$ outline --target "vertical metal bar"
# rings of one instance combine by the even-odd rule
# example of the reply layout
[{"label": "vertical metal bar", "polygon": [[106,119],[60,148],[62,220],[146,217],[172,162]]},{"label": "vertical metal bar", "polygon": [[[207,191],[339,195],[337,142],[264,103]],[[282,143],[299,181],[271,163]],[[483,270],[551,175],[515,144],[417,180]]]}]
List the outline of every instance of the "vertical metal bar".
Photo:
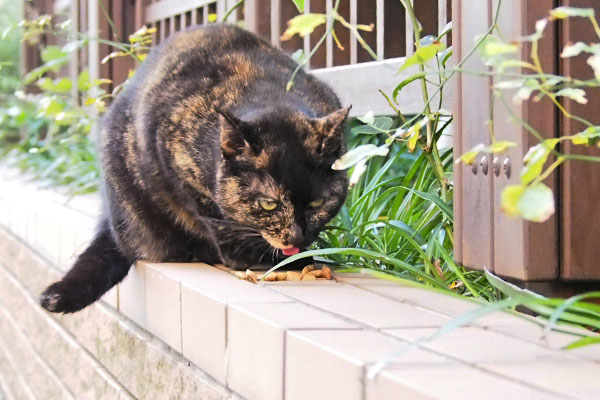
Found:
[{"label": "vertical metal bar", "polygon": [[179,14],[179,27],[180,31],[182,31],[186,29],[186,14],[185,12],[181,12],[183,13]]},{"label": "vertical metal bar", "polygon": [[175,33],[176,31],[175,19],[178,17],[175,15],[174,15],[169,18],[170,24],[170,28],[169,35],[171,35]]},{"label": "vertical metal bar", "polygon": [[[326,38],[326,67],[329,68],[333,66],[333,38],[331,32]],[[332,0],[327,0],[326,5],[326,14],[331,16],[332,4]],[[326,28],[328,31],[333,23],[333,20],[329,19],[327,22],[327,26]]]},{"label": "vertical metal bar", "polygon": [[279,46],[280,42],[280,0],[271,0],[271,41],[274,46]]},{"label": "vertical metal bar", "polygon": [[[90,40],[88,43],[88,63],[90,78],[92,80],[100,78],[99,73],[99,42],[96,40]],[[88,34],[92,37],[98,37],[99,33],[98,0],[88,0]]]},{"label": "vertical metal bar", "polygon": [[193,8],[191,11],[191,23],[192,25],[196,25],[198,22],[198,10],[197,8]]},{"label": "vertical metal bar", "polygon": [[[447,9],[447,1],[445,0],[438,0],[438,35],[442,33],[442,31],[448,22]],[[447,44],[447,40],[446,35],[442,40],[443,44]]]},{"label": "vertical metal bar", "polygon": [[203,6],[203,24],[208,24],[208,21],[209,9],[208,5],[204,5],[206,6]]},{"label": "vertical metal bar", "polygon": [[[69,31],[69,36],[71,39],[76,37],[78,30],[78,14],[79,12],[78,1],[72,1],[70,5],[69,14],[69,18],[71,19],[71,23]],[[79,71],[79,51],[74,51],[71,55],[69,59],[69,75],[72,82],[76,82],[78,77]],[[71,96],[76,103],[79,103],[79,95],[77,85],[72,85]]]},{"label": "vertical metal bar", "polygon": [[[351,35],[350,40],[350,64],[357,64],[357,59],[358,45],[356,37],[353,35]],[[357,10],[358,4],[358,0],[350,0],[350,23],[355,26],[357,25],[358,21]]]},{"label": "vertical metal bar", "polygon": [[[414,33],[413,28],[412,21],[408,12],[408,11],[405,10],[405,14],[406,38],[405,36],[406,44],[406,55],[407,57],[413,54],[414,52],[413,47],[414,49]],[[407,0],[405,1],[410,1],[411,4],[413,4],[413,0]]]},{"label": "vertical metal bar", "polygon": [[166,26],[168,22],[168,19],[163,19],[165,20],[160,20],[161,27],[160,32],[160,39],[161,43],[164,39],[165,37]]},{"label": "vertical metal bar", "polygon": [[246,27],[250,31],[256,33],[257,31],[256,9],[256,5],[253,0],[251,3],[250,1],[244,1],[244,16]]},{"label": "vertical metal bar", "polygon": [[[227,22],[232,24],[236,23],[237,19],[237,9],[231,13],[227,19]],[[227,0],[227,3],[225,12],[229,11],[229,9],[235,5],[236,1],[234,0]]]},{"label": "vertical metal bar", "polygon": [[227,7],[226,0],[217,0],[216,15],[217,13],[217,21],[220,21],[225,14],[227,10]]},{"label": "vertical metal bar", "polygon": [[[305,35],[303,41],[303,46],[305,57],[306,55],[307,57],[311,50],[310,47],[310,35]],[[310,12],[310,0],[305,0],[304,7],[304,14],[309,14]],[[307,69],[310,69],[310,59],[308,63],[306,66]]]},{"label": "vertical metal bar", "polygon": [[384,59],[384,28],[385,30],[384,23],[384,0],[377,0],[376,5],[376,53],[379,59]]}]

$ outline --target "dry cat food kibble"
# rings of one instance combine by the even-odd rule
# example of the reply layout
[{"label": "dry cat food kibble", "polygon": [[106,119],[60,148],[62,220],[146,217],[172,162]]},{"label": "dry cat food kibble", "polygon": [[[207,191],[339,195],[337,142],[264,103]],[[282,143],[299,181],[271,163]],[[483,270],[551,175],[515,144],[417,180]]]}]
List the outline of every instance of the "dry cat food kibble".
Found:
[{"label": "dry cat food kibble", "polygon": [[257,283],[259,279],[267,282],[282,281],[309,281],[330,280],[333,278],[331,269],[325,265],[320,269],[315,269],[315,265],[309,265],[303,268],[302,272],[294,271],[279,272],[275,271],[267,275],[263,274],[259,275],[255,272],[248,269],[244,272],[240,271],[230,271],[240,279],[249,281],[253,283]]}]

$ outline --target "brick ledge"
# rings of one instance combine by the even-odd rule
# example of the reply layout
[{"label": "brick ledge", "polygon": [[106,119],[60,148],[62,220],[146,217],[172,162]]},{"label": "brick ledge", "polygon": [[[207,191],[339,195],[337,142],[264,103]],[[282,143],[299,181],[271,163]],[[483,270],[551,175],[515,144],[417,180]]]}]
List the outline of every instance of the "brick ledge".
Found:
[{"label": "brick ledge", "polygon": [[[464,300],[358,275],[338,277],[340,282],[291,282],[254,285],[240,280],[221,270],[202,264],[158,264],[137,262],[125,280],[102,299],[106,305],[97,304],[76,315],[57,318],[59,322],[115,376],[126,375],[126,386],[134,397],[147,397],[143,382],[151,378],[163,381],[166,376],[191,382],[197,377],[215,390],[219,398],[238,395],[251,399],[314,398],[375,399],[398,398],[401,393],[410,398],[464,398],[474,380],[492,398],[504,398],[512,392],[537,398],[591,398],[600,388],[596,381],[583,382],[578,369],[600,370],[600,351],[566,352],[558,349],[572,338],[558,333],[551,334],[547,342],[540,342],[540,328],[527,321],[502,312],[489,316],[474,326],[461,328],[394,361],[372,381],[364,379],[367,368],[404,344],[432,332],[452,318],[478,306]],[[0,223],[6,230],[0,237],[0,260],[34,297],[45,284],[59,275],[51,265],[66,270],[73,255],[92,236],[96,198],[90,196],[76,208],[55,192],[38,189],[19,180],[4,178],[0,183]],[[150,352],[162,364],[167,363],[172,371],[160,375],[143,365],[149,361],[138,355]],[[559,371],[565,376],[563,383],[553,379],[551,374],[525,374],[522,367]],[[111,353],[130,341],[136,342],[130,362]],[[442,382],[447,379],[449,384],[429,385],[432,374]],[[132,376],[123,370],[142,367],[143,373]],[[31,262],[34,248],[46,261]],[[183,365],[189,361],[198,368],[186,369]],[[27,265],[36,265],[37,273],[28,270]],[[14,263],[15,251],[23,262]],[[193,382],[181,390],[195,387]]]}]

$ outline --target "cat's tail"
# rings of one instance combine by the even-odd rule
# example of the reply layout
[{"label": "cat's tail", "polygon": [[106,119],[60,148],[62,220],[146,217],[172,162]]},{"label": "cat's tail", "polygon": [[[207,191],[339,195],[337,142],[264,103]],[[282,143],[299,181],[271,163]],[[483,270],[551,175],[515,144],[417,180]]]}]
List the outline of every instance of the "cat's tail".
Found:
[{"label": "cat's tail", "polygon": [[111,233],[108,221],[104,219],[100,225],[95,237],[89,246],[77,259],[74,265],[61,280],[52,284],[44,290],[40,297],[40,303],[42,307],[51,312],[70,313],[80,310],[96,301],[106,292],[126,276],[131,266],[131,261],[121,254]]}]

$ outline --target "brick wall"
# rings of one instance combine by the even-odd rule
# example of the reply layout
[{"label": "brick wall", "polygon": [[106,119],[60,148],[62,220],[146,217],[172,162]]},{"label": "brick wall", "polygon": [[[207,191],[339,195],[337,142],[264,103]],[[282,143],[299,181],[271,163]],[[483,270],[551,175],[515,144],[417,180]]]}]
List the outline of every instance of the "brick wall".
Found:
[{"label": "brick wall", "polygon": [[94,220],[93,211],[98,209],[98,199],[91,196],[79,198],[65,206],[66,197],[54,192],[37,190],[33,185],[22,184],[22,180],[2,179],[0,192],[0,399],[152,399],[189,398],[216,399],[231,398],[231,393],[160,341],[116,311],[117,294],[115,290],[108,293],[101,301],[75,315],[59,316],[50,314],[38,307],[37,298],[46,285],[61,277],[77,250],[83,247],[93,232]]}]

